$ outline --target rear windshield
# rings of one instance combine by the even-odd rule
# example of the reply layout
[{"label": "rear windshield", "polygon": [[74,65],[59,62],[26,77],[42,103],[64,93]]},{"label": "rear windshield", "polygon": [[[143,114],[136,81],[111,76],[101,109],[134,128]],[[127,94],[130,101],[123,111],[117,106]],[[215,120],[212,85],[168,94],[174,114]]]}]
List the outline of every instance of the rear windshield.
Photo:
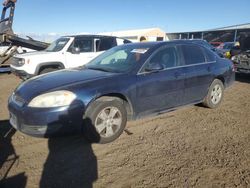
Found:
[{"label": "rear windshield", "polygon": [[182,45],[182,49],[185,61],[185,64],[188,65],[203,63],[205,62],[205,57],[204,57],[202,48],[196,45]]}]

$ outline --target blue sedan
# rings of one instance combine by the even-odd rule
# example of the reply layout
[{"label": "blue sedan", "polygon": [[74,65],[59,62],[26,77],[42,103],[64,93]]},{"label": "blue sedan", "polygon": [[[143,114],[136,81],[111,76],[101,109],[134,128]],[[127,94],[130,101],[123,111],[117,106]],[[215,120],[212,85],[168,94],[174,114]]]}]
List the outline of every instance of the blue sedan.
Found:
[{"label": "blue sedan", "polygon": [[28,135],[43,137],[49,137],[61,134],[82,132],[91,142],[106,143],[111,142],[121,135],[125,127],[128,120],[133,120],[150,115],[169,111],[181,106],[192,104],[203,103],[205,107],[214,108],[219,106],[222,101],[225,89],[233,83],[235,74],[233,65],[231,61],[220,57],[212,51],[200,45],[184,41],[173,41],[171,42],[153,42],[128,44],[110,49],[90,62],[85,66],[74,69],[63,70],[35,77],[20,84],[10,97],[8,106],[10,114],[10,122],[14,128]]}]

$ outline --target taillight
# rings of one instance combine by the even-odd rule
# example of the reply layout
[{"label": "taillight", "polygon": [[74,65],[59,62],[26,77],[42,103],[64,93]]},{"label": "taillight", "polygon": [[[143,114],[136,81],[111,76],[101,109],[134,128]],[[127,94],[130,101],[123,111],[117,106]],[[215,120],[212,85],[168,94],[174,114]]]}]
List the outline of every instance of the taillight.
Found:
[{"label": "taillight", "polygon": [[236,67],[234,63],[232,63],[232,71],[235,72],[236,71]]}]

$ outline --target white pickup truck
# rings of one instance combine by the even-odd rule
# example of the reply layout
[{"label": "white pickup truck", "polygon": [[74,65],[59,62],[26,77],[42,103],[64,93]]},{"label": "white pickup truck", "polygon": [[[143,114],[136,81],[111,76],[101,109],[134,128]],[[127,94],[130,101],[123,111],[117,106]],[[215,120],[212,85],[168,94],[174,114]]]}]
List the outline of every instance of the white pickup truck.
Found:
[{"label": "white pickup truck", "polygon": [[76,35],[74,36],[65,36],[58,39],[51,44],[48,48],[43,51],[37,51],[28,53],[20,54],[15,55],[11,60],[11,71],[20,78],[24,80],[32,77],[38,75],[50,72],[61,69],[78,67],[83,65],[87,63],[94,58],[105,51],[115,46],[131,42],[128,40],[111,36],[91,35]]}]

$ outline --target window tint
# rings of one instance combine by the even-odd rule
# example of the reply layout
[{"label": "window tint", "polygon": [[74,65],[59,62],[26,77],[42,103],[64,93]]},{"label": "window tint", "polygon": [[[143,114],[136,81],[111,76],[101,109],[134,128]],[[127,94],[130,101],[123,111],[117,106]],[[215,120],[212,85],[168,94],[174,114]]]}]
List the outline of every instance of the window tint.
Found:
[{"label": "window tint", "polygon": [[96,49],[97,53],[99,51],[105,51],[115,46],[117,46],[116,38],[112,37],[107,37],[105,38],[96,39],[95,41]]},{"label": "window tint", "polygon": [[80,53],[85,52],[91,52],[93,51],[92,48],[93,50],[92,45],[93,47],[92,39],[82,38],[76,38],[73,44],[74,48],[78,48],[80,49]]},{"label": "window tint", "polygon": [[187,65],[203,63],[205,62],[205,58],[203,54],[203,49],[202,51],[201,47],[194,45],[183,45],[182,48],[183,53],[186,66]]},{"label": "window tint", "polygon": [[204,49],[204,50],[206,57],[207,62],[211,62],[215,61],[215,59],[216,55],[211,51],[205,48]]},{"label": "window tint", "polygon": [[164,68],[169,68],[177,66],[177,55],[176,48],[174,47],[166,47],[162,49],[161,49],[153,55],[149,62],[150,64],[157,63],[163,65]]}]

